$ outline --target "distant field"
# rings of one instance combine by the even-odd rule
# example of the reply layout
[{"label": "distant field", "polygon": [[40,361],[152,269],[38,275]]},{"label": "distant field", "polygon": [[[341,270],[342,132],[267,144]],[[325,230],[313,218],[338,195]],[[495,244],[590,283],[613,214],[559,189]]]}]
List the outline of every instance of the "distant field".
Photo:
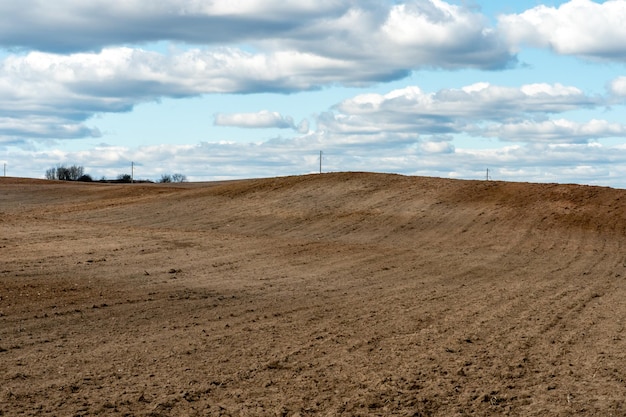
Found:
[{"label": "distant field", "polygon": [[625,416],[626,412],[626,190],[584,186],[452,180],[367,173],[326,174],[212,183],[152,184],[100,184],[0,178],[0,415],[80,416],[93,415],[196,416],[494,416]]}]

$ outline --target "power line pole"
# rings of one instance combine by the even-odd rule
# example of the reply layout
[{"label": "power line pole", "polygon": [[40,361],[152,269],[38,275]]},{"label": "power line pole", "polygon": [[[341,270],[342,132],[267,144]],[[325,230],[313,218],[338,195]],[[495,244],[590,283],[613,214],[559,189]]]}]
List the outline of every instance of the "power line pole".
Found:
[{"label": "power line pole", "polygon": [[321,151],[320,150],[319,163],[319,172],[321,175],[322,171],[322,156],[323,152]]},{"label": "power line pole", "polygon": [[131,183],[135,182],[134,181],[134,163],[135,162],[131,161]]},{"label": "power line pole", "polygon": [[6,165],[8,164],[4,163],[4,177],[6,177]]},{"label": "power line pole", "polygon": [[487,167],[486,174],[486,180],[489,181],[490,179],[489,170]]}]

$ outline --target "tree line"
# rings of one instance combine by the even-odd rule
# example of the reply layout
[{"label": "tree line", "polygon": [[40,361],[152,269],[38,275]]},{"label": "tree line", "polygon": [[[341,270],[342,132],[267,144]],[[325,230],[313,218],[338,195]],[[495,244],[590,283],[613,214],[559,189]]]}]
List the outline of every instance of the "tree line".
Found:
[{"label": "tree line", "polygon": [[[83,166],[75,165],[70,166],[59,165],[45,171],[45,178],[49,180],[74,181],[90,182],[94,179],[88,174],[86,174]],[[186,176],[182,174],[176,173],[174,174],[163,174],[158,182],[161,183],[173,183],[186,182],[187,180]],[[133,180],[130,174],[120,174],[114,182],[125,182],[129,183]],[[108,181],[103,178],[99,181]],[[141,181],[144,182],[153,182],[151,181]]]},{"label": "tree line", "polygon": [[63,165],[59,165],[59,166],[48,169],[45,174],[46,179],[52,180],[73,181],[92,181],[93,179],[88,175],[84,173],[84,167],[75,165],[68,167]]}]

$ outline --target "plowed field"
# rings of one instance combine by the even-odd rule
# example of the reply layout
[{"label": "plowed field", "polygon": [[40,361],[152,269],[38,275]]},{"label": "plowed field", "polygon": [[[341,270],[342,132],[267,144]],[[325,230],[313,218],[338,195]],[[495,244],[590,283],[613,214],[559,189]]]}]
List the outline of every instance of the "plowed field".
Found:
[{"label": "plowed field", "polygon": [[336,173],[215,183],[151,184],[76,183],[0,178],[0,415],[58,416],[130,415],[149,416],[626,416],[626,191],[589,186],[451,180],[366,173]]}]

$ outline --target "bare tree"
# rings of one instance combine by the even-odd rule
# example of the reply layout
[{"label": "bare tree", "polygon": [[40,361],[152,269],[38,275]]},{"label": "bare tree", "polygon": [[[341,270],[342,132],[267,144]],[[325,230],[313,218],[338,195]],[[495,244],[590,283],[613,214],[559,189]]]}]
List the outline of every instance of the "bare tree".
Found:
[{"label": "bare tree", "polygon": [[59,165],[55,168],[51,168],[46,171],[45,175],[46,179],[55,180],[72,181],[76,181],[80,178],[84,176],[84,167],[76,165],[74,165],[67,167],[64,165]]},{"label": "bare tree", "polygon": [[46,169],[45,177],[46,179],[51,180],[56,180],[57,178],[57,172],[56,168],[51,168],[47,170]]},{"label": "bare tree", "polygon": [[178,173],[176,173],[172,175],[168,174],[162,174],[160,179],[159,180],[160,183],[177,183],[186,182],[187,180],[186,176],[182,174]]},{"label": "bare tree", "polygon": [[75,181],[77,180],[84,175],[84,169],[82,166],[72,165],[72,166],[68,168],[68,175],[70,180]]},{"label": "bare tree", "polygon": [[186,182],[187,180],[186,176],[182,174],[178,173],[176,173],[172,175],[172,181],[175,182],[179,183]]}]

